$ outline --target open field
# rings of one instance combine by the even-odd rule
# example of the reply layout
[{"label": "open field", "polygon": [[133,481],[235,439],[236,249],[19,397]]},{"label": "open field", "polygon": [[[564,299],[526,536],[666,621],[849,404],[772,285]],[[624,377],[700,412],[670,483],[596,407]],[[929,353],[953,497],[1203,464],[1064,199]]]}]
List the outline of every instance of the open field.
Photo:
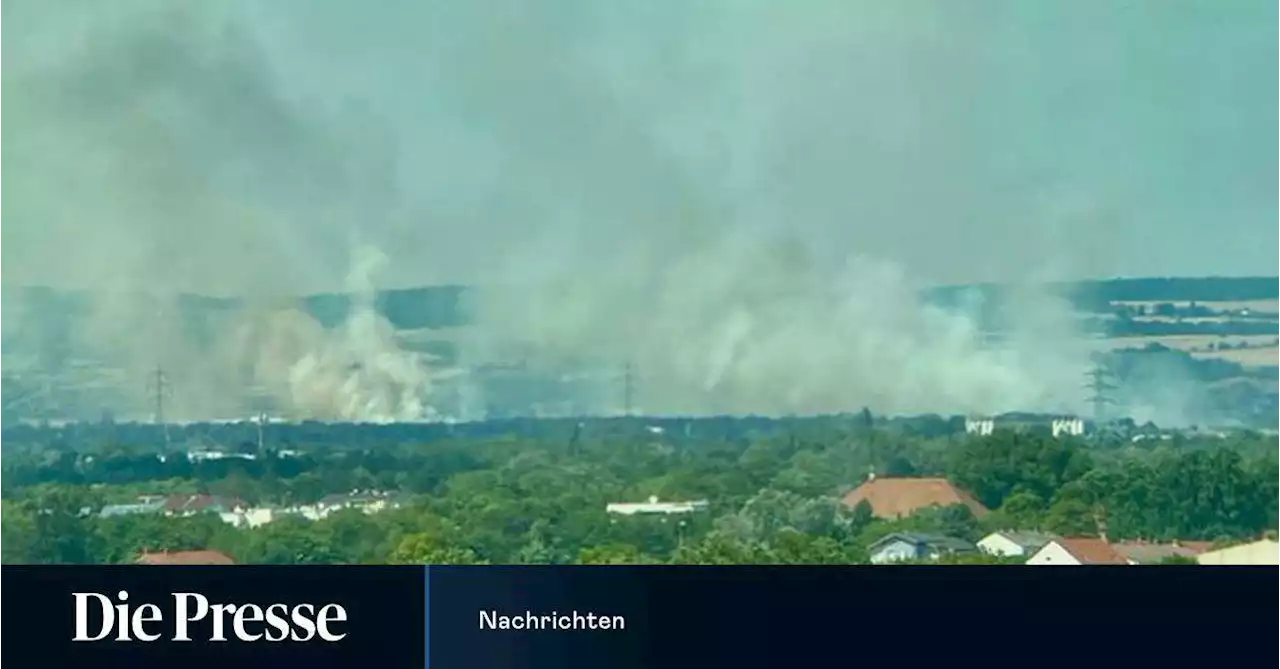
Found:
[{"label": "open field", "polygon": [[[1134,322],[1144,323],[1170,323],[1193,324],[1224,323],[1235,321],[1253,321],[1266,322],[1268,315],[1264,312],[1253,312],[1249,317],[1240,317],[1231,315],[1190,317],[1147,315],[1135,316],[1130,319]],[[1253,314],[1257,314],[1256,318]]]},{"label": "open field", "polygon": [[[1265,300],[1208,301],[1194,301],[1195,305],[1218,311],[1234,311],[1244,309],[1269,313],[1277,313],[1280,309],[1280,300]],[[1176,307],[1189,307],[1194,303],[1190,301],[1157,301],[1112,301],[1111,304],[1118,307],[1143,307],[1150,309],[1160,304],[1170,304]]]},{"label": "open field", "polygon": [[1248,367],[1263,367],[1280,365],[1280,348],[1271,345],[1272,347],[1226,350],[1194,352],[1194,356],[1200,358],[1211,358],[1229,361]]},{"label": "open field", "polygon": [[[1099,350],[1140,349],[1152,344],[1158,344],[1171,349],[1186,351],[1198,358],[1223,360],[1249,367],[1276,366],[1280,360],[1280,348],[1277,344],[1277,337],[1268,335],[1241,336],[1193,335],[1168,335],[1162,336],[1121,337],[1098,340]],[[1218,349],[1211,346],[1233,347]]]},{"label": "open field", "polygon": [[1103,349],[1143,348],[1150,344],[1159,344],[1172,349],[1187,351],[1208,351],[1212,345],[1237,347],[1243,344],[1251,348],[1260,347],[1275,348],[1278,337],[1274,335],[1230,335],[1226,336],[1210,335],[1157,335],[1150,336],[1118,337],[1098,340]]}]

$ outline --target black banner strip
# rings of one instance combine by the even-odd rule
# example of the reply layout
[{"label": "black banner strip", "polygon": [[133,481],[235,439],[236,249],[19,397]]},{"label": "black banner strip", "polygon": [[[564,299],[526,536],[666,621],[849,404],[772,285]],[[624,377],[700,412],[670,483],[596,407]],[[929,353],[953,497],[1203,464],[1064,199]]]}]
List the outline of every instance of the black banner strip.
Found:
[{"label": "black banner strip", "polygon": [[[426,618],[423,567],[358,567],[336,566],[278,567],[58,566],[5,566],[1,571],[3,604],[3,660],[14,659],[12,666],[27,666],[33,657],[50,666],[134,667],[249,669],[255,667],[356,667],[380,657],[391,659],[390,667],[426,667],[424,636]],[[84,603],[82,630],[77,629],[77,592]],[[140,641],[138,632],[159,637],[152,641]],[[110,606],[111,620],[104,620],[103,602]],[[87,632],[87,640],[75,641],[78,632]],[[323,621],[326,635],[315,627]],[[122,626],[120,612],[129,614]]]},{"label": "black banner strip", "polygon": [[1017,661],[1088,657],[1091,664],[1228,662],[1273,653],[1280,574],[1275,568],[1186,566],[1038,568],[1034,567],[285,567],[7,566],[3,568],[3,658],[23,667],[34,661],[52,666],[221,668],[383,666],[440,669],[527,667],[571,668],[807,666],[839,659],[844,664]]},{"label": "black banner strip", "polygon": [[[1178,566],[1145,567],[789,567],[431,567],[431,669],[475,667],[692,667],[805,667],[833,662],[870,666],[892,662],[931,667],[941,662],[988,664],[997,656],[1022,665],[1034,658],[1091,657],[1090,664],[1109,666],[1132,659],[1147,665],[1169,659],[1179,667],[1198,658],[1215,664],[1272,652],[1277,626],[1276,592],[1280,574],[1275,568]],[[622,616],[626,625],[591,626],[590,616]],[[480,612],[495,612],[504,623],[496,630]]]}]

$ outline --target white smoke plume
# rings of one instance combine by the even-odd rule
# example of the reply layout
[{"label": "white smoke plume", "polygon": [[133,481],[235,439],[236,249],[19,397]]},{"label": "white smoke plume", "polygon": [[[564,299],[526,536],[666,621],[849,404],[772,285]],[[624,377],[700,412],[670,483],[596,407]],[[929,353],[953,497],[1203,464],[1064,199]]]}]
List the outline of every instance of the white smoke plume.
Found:
[{"label": "white smoke plume", "polygon": [[365,422],[414,421],[439,417],[429,403],[433,382],[425,355],[401,350],[396,341],[394,327],[376,311],[376,276],[386,263],[386,256],[373,247],[359,247],[353,255],[353,264],[345,285],[352,299],[346,319],[336,328],[328,331],[308,315],[296,309],[256,315],[236,327],[233,337],[237,347],[228,353],[228,360],[252,360],[247,376],[240,377],[243,384],[264,389],[283,414],[292,418]]},{"label": "white smoke plume", "polygon": [[[794,249],[719,245],[672,255],[650,266],[632,266],[626,274],[562,273],[515,288],[481,294],[476,307],[482,329],[519,337],[548,359],[584,358],[612,361],[614,370],[631,361],[637,374],[637,401],[647,411],[666,414],[717,413],[776,415],[846,412],[867,405],[886,412],[996,412],[1017,410],[1074,411],[1082,406],[1081,380],[1088,365],[1088,351],[1073,328],[1069,308],[1040,295],[1004,344],[988,345],[970,318],[921,303],[919,289],[892,264],[855,256],[839,263],[819,264]],[[616,389],[602,408],[617,410],[620,399]]]},{"label": "white smoke plume", "polygon": [[291,396],[297,409],[309,411],[315,417],[386,422],[434,418],[434,410],[425,403],[431,392],[431,380],[421,356],[401,351],[394,340],[394,328],[376,311],[376,273],[386,264],[386,256],[374,248],[364,247],[356,252],[354,265],[347,279],[347,290],[353,299],[351,311],[346,321],[322,347],[309,352],[290,369]]},{"label": "white smoke plume", "polygon": [[[476,378],[448,390],[431,360],[405,350],[374,306],[373,290],[447,283],[477,287],[468,304],[475,326],[454,334],[464,368],[525,361],[551,377],[592,376],[573,403],[599,413],[621,408],[621,368],[633,363],[638,408],[655,413],[804,413],[848,410],[970,412],[1079,410],[1089,345],[1067,306],[1030,288],[1015,304],[1015,320],[997,345],[986,341],[973,320],[922,304],[918,290],[939,283],[1022,283],[1105,275],[1227,274],[1274,267],[1275,161],[1262,147],[1274,138],[1275,92],[1244,73],[1272,65],[1276,3],[1252,0],[1221,8],[1208,0],[1147,8],[1121,3],[847,2],[606,3],[578,0],[360,4],[340,1],[177,3],[161,0],[4,2],[5,185],[3,285],[93,290],[89,314],[63,342],[41,318],[9,311],[5,341],[24,341],[61,374],[106,360],[113,376],[91,401],[151,406],[144,380],[159,366],[171,377],[170,413],[193,418],[242,413],[257,400],[295,418],[389,420],[437,416],[454,392],[478,406],[501,394]],[[296,305],[298,295],[346,290],[357,295],[344,323],[323,325]],[[247,309],[194,320],[179,308],[182,293],[242,297]],[[379,249],[350,259],[353,236]],[[1204,245],[1207,220],[1216,225],[1212,253]]]}]

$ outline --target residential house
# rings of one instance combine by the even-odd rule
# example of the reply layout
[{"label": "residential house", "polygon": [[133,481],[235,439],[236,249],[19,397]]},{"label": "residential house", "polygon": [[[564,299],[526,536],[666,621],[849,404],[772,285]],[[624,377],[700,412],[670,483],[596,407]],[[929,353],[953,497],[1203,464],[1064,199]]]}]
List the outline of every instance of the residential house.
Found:
[{"label": "residential house", "polygon": [[164,511],[166,515],[183,517],[204,513],[227,513],[249,508],[249,505],[240,499],[200,494],[192,494],[190,495],[178,495],[167,498],[164,503]]},{"label": "residential house", "polygon": [[218,551],[208,550],[197,550],[195,551],[164,551],[156,553],[146,552],[139,556],[136,563],[146,565],[235,565],[234,559]]},{"label": "residential house", "polygon": [[1197,562],[1202,565],[1232,565],[1236,566],[1257,565],[1265,565],[1269,566],[1280,565],[1280,543],[1273,539],[1263,539],[1257,541],[1204,552],[1197,556]]},{"label": "residential house", "polygon": [[157,501],[145,501],[129,504],[119,504],[105,505],[100,511],[98,515],[102,518],[116,517],[129,515],[148,514],[154,513],[158,514],[164,511],[164,500]]},{"label": "residential house", "polygon": [[965,430],[967,434],[978,436],[990,436],[997,430],[1030,431],[1039,431],[1047,428],[1054,438],[1060,438],[1066,436],[1083,436],[1091,427],[1084,419],[1072,416],[1047,419],[1041,415],[1011,413],[995,417],[965,418]]},{"label": "residential house", "polygon": [[329,495],[323,498],[313,505],[306,505],[297,509],[303,516],[313,520],[318,520],[338,511],[349,509],[356,509],[368,514],[376,513],[401,506],[400,497],[391,493],[380,491],[363,491],[355,490],[349,493]]},{"label": "residential house", "polygon": [[709,507],[709,502],[705,500],[678,502],[662,502],[655,496],[651,496],[646,503],[611,503],[606,505],[606,513],[625,515],[648,514],[681,514],[704,510]]},{"label": "residential house", "polygon": [[238,508],[228,512],[219,513],[220,518],[225,522],[239,528],[255,528],[269,523],[279,518],[282,514],[278,509],[271,507],[259,507],[257,508]]},{"label": "residential house", "polygon": [[1112,543],[1113,550],[1124,558],[1129,565],[1147,565],[1158,564],[1174,558],[1195,559],[1211,547],[1211,542],[1187,541],[1177,541],[1170,543],[1151,543],[1142,541]]},{"label": "residential house", "polygon": [[943,556],[976,552],[976,547],[971,543],[964,540],[945,536],[910,532],[901,532],[888,535],[868,547],[871,564],[886,564],[914,560],[936,560]]},{"label": "residential house", "polygon": [[1045,533],[1026,531],[999,531],[988,535],[977,543],[978,549],[989,555],[1005,557],[1029,557],[1042,548],[1057,537]]},{"label": "residential house", "polygon": [[982,517],[990,511],[966,492],[958,488],[944,478],[916,478],[878,477],[871,475],[868,480],[845,496],[843,502],[848,508],[854,508],[864,501],[870,505],[873,515],[878,518],[891,520],[905,517],[924,508],[948,506],[958,504],[968,507],[975,517]]},{"label": "residential house", "polygon": [[967,418],[965,421],[965,433],[980,436],[989,436],[994,432],[995,424],[994,420],[990,419],[979,419]]},{"label": "residential house", "polygon": [[1079,418],[1065,418],[1061,419],[1054,419],[1051,423],[1051,429],[1052,435],[1056,438],[1064,436],[1080,436],[1084,434],[1086,427],[1084,421]]},{"label": "residential house", "polygon": [[1128,565],[1126,558],[1117,552],[1105,538],[1072,537],[1070,538],[1055,538],[1040,548],[1025,563],[1031,566]]},{"label": "residential house", "polygon": [[186,454],[189,461],[193,463],[231,459],[251,460],[255,460],[257,456],[250,453],[243,453],[214,450],[204,450],[200,451],[191,451]]}]

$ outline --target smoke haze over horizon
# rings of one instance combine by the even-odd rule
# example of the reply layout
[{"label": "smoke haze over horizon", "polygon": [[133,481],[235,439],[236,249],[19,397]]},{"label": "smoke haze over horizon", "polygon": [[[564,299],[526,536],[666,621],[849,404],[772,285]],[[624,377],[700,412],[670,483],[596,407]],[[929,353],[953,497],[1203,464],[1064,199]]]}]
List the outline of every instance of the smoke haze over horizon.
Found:
[{"label": "smoke haze over horizon", "polygon": [[[546,359],[634,360],[646,377],[646,411],[813,412],[872,406],[885,411],[1078,410],[1089,351],[1064,304],[1029,287],[1041,281],[1115,275],[1271,275],[1277,266],[1275,2],[1052,2],[597,3],[584,0],[370,5],[314,1],[179,3],[150,0],[39,2],[5,2],[4,88],[8,115],[3,283],[103,291],[73,347],[125,361],[131,373],[164,363],[185,379],[193,414],[219,410],[247,384],[264,387],[304,415],[397,417],[431,414],[431,374],[399,350],[370,311],[329,333],[279,310],[236,322],[217,348],[199,347],[173,327],[130,327],[158,308],[132,294],[238,296],[263,305],[285,296],[346,290],[355,258],[381,258],[366,290],[446,283],[482,286],[472,305],[478,332],[460,352],[465,365],[491,364],[529,346]],[[990,350],[967,318],[922,305],[915,292],[926,285],[986,281],[1028,286],[1007,346]]]}]

